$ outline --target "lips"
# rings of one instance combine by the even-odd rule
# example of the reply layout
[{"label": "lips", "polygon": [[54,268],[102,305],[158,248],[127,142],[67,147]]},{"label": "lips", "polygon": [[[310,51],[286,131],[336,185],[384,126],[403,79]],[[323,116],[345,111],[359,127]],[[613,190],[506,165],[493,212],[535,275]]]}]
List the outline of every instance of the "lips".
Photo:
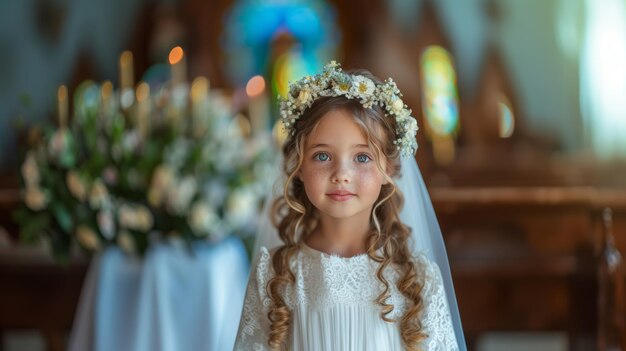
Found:
[{"label": "lips", "polygon": [[346,201],[356,196],[355,194],[345,190],[337,190],[327,194],[331,199],[338,201]]}]

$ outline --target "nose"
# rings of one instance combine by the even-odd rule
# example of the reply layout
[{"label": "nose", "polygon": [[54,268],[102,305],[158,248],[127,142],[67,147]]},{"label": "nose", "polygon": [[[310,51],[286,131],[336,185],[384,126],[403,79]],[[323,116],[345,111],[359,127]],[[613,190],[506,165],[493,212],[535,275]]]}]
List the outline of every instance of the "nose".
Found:
[{"label": "nose", "polygon": [[331,178],[331,181],[333,184],[350,183],[351,179],[351,172],[350,167],[345,163],[347,162],[339,162],[336,166]]}]

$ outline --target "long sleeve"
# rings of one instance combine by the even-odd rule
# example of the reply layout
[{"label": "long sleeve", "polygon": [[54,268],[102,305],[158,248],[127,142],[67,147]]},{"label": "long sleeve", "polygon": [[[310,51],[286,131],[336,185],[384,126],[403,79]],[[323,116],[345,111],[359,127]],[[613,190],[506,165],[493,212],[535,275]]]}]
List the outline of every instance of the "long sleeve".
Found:
[{"label": "long sleeve", "polygon": [[437,264],[433,262],[427,261],[425,273],[425,284],[423,292],[425,307],[422,319],[422,324],[425,331],[429,336],[425,343],[425,350],[434,351],[445,350],[447,351],[459,349],[454,331],[450,312],[441,275],[440,270]]},{"label": "long sleeve", "polygon": [[252,267],[246,291],[243,309],[234,349],[235,351],[244,350],[264,351],[269,349],[267,343],[269,332],[269,322],[267,315],[271,301],[266,293],[266,286],[271,268],[270,263],[270,254],[266,248],[262,247],[258,258]]}]

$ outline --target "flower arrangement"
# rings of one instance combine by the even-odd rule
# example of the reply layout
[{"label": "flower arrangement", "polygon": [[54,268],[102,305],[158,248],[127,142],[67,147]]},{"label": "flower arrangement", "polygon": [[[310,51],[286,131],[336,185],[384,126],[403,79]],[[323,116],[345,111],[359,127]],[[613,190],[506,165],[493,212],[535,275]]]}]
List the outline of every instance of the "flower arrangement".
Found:
[{"label": "flower arrangement", "polygon": [[21,170],[23,204],[14,215],[21,228],[20,238],[29,242],[42,239],[48,243],[57,258],[66,260],[76,244],[89,251],[96,251],[107,245],[117,245],[126,251],[142,255],[155,237],[179,237],[190,243],[196,240],[215,241],[233,233],[245,235],[253,230],[267,181],[274,178],[270,166],[274,154],[270,141],[262,138],[245,138],[242,134],[228,99],[216,91],[208,91],[206,81],[198,87],[185,85],[173,89],[165,88],[150,96],[148,85],[130,91],[113,91],[109,82],[101,85],[87,80],[74,93],[74,116],[68,123],[63,117],[59,126],[45,128],[39,141],[27,151]]}]

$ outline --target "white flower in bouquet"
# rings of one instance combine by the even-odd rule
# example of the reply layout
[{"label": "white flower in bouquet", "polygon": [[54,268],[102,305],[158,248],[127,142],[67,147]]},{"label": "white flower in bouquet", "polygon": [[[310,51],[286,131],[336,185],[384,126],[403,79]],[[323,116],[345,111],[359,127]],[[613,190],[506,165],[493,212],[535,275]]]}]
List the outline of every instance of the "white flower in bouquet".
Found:
[{"label": "white flower in bouquet", "polygon": [[69,145],[70,140],[71,136],[69,130],[65,128],[62,128],[55,131],[50,139],[48,147],[48,152],[54,159],[58,159],[66,152]]},{"label": "white flower in bouquet", "polygon": [[97,215],[97,219],[98,227],[103,236],[107,239],[112,239],[115,233],[115,223],[112,211],[108,210],[100,210]]},{"label": "white flower in bouquet", "polygon": [[24,201],[27,207],[34,211],[37,211],[45,209],[49,201],[45,193],[37,186],[30,186],[26,188],[24,195]]},{"label": "white flower in bouquet", "polygon": [[154,223],[154,219],[151,212],[147,207],[140,205],[122,204],[119,208],[119,222],[121,227],[136,230],[143,232],[146,232],[152,228]]},{"label": "white flower in bouquet", "polygon": [[151,185],[148,191],[148,201],[152,206],[157,207],[161,206],[164,200],[166,193],[166,189],[169,189],[174,179],[174,173],[172,169],[166,165],[159,165],[154,170],[152,178]]},{"label": "white flower in bouquet", "polygon": [[168,165],[175,170],[177,170],[181,168],[192,146],[190,141],[186,139],[182,138],[178,138],[165,150],[164,155],[164,162]]},{"label": "white flower in bouquet", "polygon": [[208,181],[204,184],[203,194],[208,203],[216,207],[221,206],[224,202],[228,192],[226,183],[217,179],[213,179]]},{"label": "white flower in bouquet", "polygon": [[97,250],[100,248],[101,244],[100,240],[94,230],[89,227],[85,225],[81,225],[77,227],[75,234],[77,241],[85,248],[91,250]]},{"label": "white flower in bouquet", "polygon": [[110,167],[105,168],[102,173],[102,176],[105,182],[110,185],[115,185],[117,184],[118,176],[118,171],[112,166],[108,166]]},{"label": "white flower in bouquet", "polygon": [[182,215],[186,213],[193,199],[197,192],[198,186],[196,179],[192,176],[187,176],[177,182],[173,182],[168,189],[167,200],[168,202],[167,207],[171,213],[178,215]]},{"label": "white flower in bouquet", "polygon": [[226,218],[229,224],[235,227],[240,227],[249,224],[256,214],[257,210],[257,202],[258,200],[254,194],[254,192],[249,189],[245,189],[237,189],[231,192],[227,201],[226,208]]},{"label": "white flower in bouquet", "polygon": [[131,234],[124,230],[121,230],[117,237],[117,243],[121,249],[128,253],[132,254],[136,252],[135,242],[134,241],[131,235]]},{"label": "white flower in bouquet", "polygon": [[142,176],[142,174],[140,170],[135,168],[130,168],[126,173],[126,179],[130,187],[133,188],[137,190],[143,189],[145,182]]},{"label": "white flower in bouquet", "polygon": [[100,179],[96,179],[92,185],[90,193],[89,201],[92,208],[97,209],[101,208],[110,202],[109,192],[104,184]]},{"label": "white flower in bouquet", "polygon": [[211,117],[207,123],[209,127],[209,135],[211,138],[223,136],[225,130],[232,116],[232,112],[231,103],[225,95],[217,93],[210,95],[209,100],[211,108],[210,113]]},{"label": "white flower in bouquet", "polygon": [[108,147],[109,147],[107,139],[102,136],[98,136],[97,140],[97,144],[96,144],[98,152],[102,154],[106,154],[108,151]]},{"label": "white flower in bouquet", "polygon": [[141,143],[141,136],[138,130],[131,130],[123,135],[122,143],[123,149],[127,152],[132,152],[136,151]]},{"label": "white flower in bouquet", "polygon": [[69,190],[72,195],[81,202],[85,201],[87,193],[87,188],[80,176],[76,171],[68,171],[66,177],[66,182]]},{"label": "white flower in bouquet", "polygon": [[21,170],[22,176],[25,182],[27,187],[38,185],[40,179],[40,175],[39,168],[37,164],[35,152],[31,150],[27,154],[24,162],[22,165]]},{"label": "white flower in bouquet", "polygon": [[198,201],[193,204],[187,220],[194,233],[199,236],[205,236],[212,232],[216,232],[220,226],[220,219],[213,208],[205,201]]},{"label": "white flower in bouquet", "polygon": [[[242,157],[242,150],[244,150],[245,146],[244,142],[240,134],[229,134],[229,137],[222,141],[223,142],[219,145],[219,149],[214,152],[211,157],[214,159],[214,164],[219,172],[228,172],[245,162],[245,158]],[[239,127],[235,128],[239,131]]]}]

